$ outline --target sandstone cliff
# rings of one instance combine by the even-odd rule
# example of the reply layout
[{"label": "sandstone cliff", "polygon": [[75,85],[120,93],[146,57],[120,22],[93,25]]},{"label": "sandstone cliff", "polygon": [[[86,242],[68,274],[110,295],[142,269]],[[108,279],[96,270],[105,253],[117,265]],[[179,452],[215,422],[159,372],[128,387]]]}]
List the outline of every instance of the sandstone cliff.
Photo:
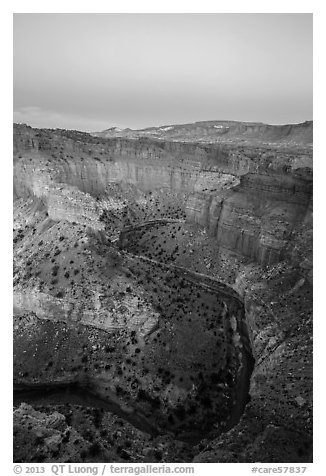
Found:
[{"label": "sandstone cliff", "polygon": [[[298,130],[300,138],[311,125],[279,130],[275,147],[275,130],[262,129],[259,125],[245,127],[244,133],[255,137],[261,133],[273,137],[274,145],[265,141],[209,143],[181,142],[143,137],[135,139],[94,137],[75,131],[39,130],[18,124],[14,129],[15,267],[15,382],[27,385],[56,382],[75,382],[94,389],[104,398],[118,397],[123,404],[130,405],[151,416],[153,423],[185,436],[190,428],[203,428],[205,433],[192,438],[210,438],[198,447],[196,461],[309,461],[312,425],[311,410],[312,209],[312,152],[307,140],[291,140]],[[255,365],[250,381],[250,404],[246,398],[245,380],[250,378],[250,352],[254,355]],[[238,421],[247,402],[242,419]],[[149,221],[149,226],[138,226]]]},{"label": "sandstone cliff", "polygon": [[95,197],[104,195],[108,184],[121,183],[131,184],[144,191],[163,189],[186,194],[185,211],[188,218],[208,228],[211,234],[216,235],[219,245],[264,264],[278,262],[294,227],[301,221],[307,210],[312,193],[311,151],[294,151],[290,149],[276,151],[220,145],[207,145],[155,142],[144,139],[129,142],[123,139],[99,140],[86,135],[84,142],[72,133],[46,131],[41,133],[23,126],[17,126],[14,143],[14,150],[24,149],[24,157],[16,153],[14,184],[14,194],[18,197],[30,194],[47,199],[50,216],[60,217],[60,201],[64,195],[65,205],[72,209],[66,214],[72,216],[77,213],[78,203],[82,204],[84,220],[91,220],[96,204],[92,198],[78,193],[82,191]]}]

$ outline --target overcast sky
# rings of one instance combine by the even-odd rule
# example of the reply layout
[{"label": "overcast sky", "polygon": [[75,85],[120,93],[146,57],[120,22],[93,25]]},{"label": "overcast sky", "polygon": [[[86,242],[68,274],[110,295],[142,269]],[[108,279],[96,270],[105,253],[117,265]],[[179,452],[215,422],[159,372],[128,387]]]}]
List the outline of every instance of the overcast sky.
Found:
[{"label": "overcast sky", "polygon": [[218,119],[265,122],[274,124],[303,122],[312,119],[312,14],[14,14],[14,120],[38,127],[57,127],[89,131],[102,130],[113,126],[139,128],[150,126]]}]

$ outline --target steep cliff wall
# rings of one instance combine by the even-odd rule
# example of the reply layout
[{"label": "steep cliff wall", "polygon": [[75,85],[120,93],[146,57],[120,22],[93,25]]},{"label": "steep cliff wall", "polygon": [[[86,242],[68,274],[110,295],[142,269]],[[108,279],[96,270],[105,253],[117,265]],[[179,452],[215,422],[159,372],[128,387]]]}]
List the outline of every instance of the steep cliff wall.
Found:
[{"label": "steep cliff wall", "polygon": [[[77,381],[96,390],[104,399],[115,393],[124,403],[133,403],[165,428],[186,433],[190,428],[206,428],[211,443],[198,447],[196,461],[239,461],[294,462],[311,460],[312,410],[311,392],[312,258],[312,149],[250,144],[201,144],[161,141],[145,138],[130,140],[121,138],[106,140],[73,131],[48,131],[16,126],[14,135],[15,255],[15,382],[28,384]],[[250,382],[250,400],[239,423],[231,413],[236,406],[241,375],[246,372],[244,331],[241,326],[245,321],[256,363]],[[118,251],[117,242],[120,230],[152,219],[154,226],[129,228],[131,254]],[[228,293],[216,292],[209,284],[211,277],[236,291],[241,298],[232,300]],[[190,280],[175,270],[183,267],[210,276],[199,281]],[[165,268],[174,263],[180,268]]]},{"label": "steep cliff wall", "polygon": [[[276,152],[269,149],[220,145],[206,145],[156,141],[145,139],[134,140],[118,139],[105,140],[67,131],[40,131],[22,126],[16,126],[14,140],[15,163],[14,174],[14,197],[33,195],[47,198],[49,211],[53,217],[62,216],[60,210],[63,194],[68,207],[73,209],[76,215],[78,207],[78,190],[99,198],[107,193],[109,183],[130,183],[140,190],[167,189],[186,194],[185,210],[187,218],[205,227],[217,238],[219,245],[263,264],[273,263],[279,260],[293,229],[304,215],[312,194],[311,153],[306,150],[300,152],[287,149]],[[80,194],[80,206],[85,210],[94,207],[90,196],[85,201]]]}]

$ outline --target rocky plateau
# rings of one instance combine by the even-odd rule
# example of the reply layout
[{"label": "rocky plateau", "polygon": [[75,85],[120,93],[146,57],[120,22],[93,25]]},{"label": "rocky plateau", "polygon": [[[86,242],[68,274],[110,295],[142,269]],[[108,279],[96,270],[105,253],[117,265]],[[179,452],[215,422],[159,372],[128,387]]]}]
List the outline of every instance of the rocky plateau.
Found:
[{"label": "rocky plateau", "polygon": [[14,124],[14,231],[14,462],[220,462],[312,462],[312,237],[313,209],[312,122],[282,126],[226,121],[210,121],[179,126],[165,126],[137,131],[112,129],[94,134],[58,129],[35,129],[23,124]]}]

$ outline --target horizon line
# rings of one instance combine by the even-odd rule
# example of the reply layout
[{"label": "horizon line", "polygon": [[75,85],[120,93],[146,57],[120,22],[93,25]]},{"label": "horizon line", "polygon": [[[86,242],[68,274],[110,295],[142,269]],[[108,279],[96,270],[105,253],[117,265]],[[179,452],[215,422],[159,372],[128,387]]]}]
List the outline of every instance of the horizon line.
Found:
[{"label": "horizon line", "polygon": [[46,127],[32,126],[29,124],[22,122],[13,122],[13,125],[24,125],[33,129],[59,130],[68,130],[89,133],[99,132],[103,132],[108,130],[117,128],[121,129],[121,133],[123,130],[140,131],[144,131],[148,129],[152,129],[173,126],[184,126],[188,125],[213,122],[217,122],[251,124],[271,126],[278,127],[294,125],[302,125],[306,123],[313,123],[313,119],[307,119],[301,122],[275,123],[270,123],[258,121],[252,121],[230,120],[224,120],[220,119],[216,120],[211,119],[209,120],[201,120],[192,122],[163,124],[158,126],[150,125],[142,128],[134,129],[129,127],[121,128],[118,126],[112,126],[107,128],[100,131],[95,131],[75,129],[69,129],[62,127],[51,127],[53,128]]}]

